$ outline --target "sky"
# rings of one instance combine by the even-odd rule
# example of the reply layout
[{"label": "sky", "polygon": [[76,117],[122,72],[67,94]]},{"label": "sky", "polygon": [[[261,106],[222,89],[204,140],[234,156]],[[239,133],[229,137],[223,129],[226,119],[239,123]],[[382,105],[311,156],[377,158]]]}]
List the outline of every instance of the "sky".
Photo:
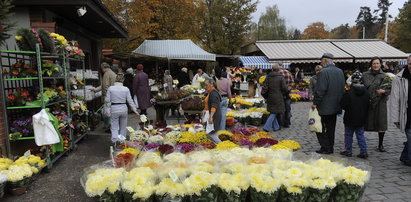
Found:
[{"label": "sky", "polygon": [[[266,11],[266,7],[271,6],[276,4],[278,7],[280,12],[280,16],[286,19],[286,24],[288,28],[297,28],[302,31],[306,28],[308,24],[319,21],[323,22],[331,29],[343,24],[349,23],[349,25],[354,25],[357,17],[362,6],[366,6],[370,7],[372,11],[377,8],[378,0],[260,0],[256,12],[252,14],[254,22],[258,22],[259,16]],[[390,15],[395,17],[399,14],[398,8],[401,8],[406,0],[390,0],[392,3],[389,10]]]}]

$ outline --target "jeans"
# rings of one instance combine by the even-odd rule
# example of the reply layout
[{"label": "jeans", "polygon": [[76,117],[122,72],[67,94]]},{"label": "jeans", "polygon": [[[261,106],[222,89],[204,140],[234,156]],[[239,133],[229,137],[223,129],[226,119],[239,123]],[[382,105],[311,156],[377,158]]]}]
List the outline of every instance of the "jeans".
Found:
[{"label": "jeans", "polygon": [[228,108],[227,97],[222,97],[221,106],[221,117],[222,115],[220,126],[220,130],[226,130],[226,113]]},{"label": "jeans", "polygon": [[128,117],[128,113],[126,112],[118,112],[114,113],[111,113],[111,130],[112,136],[111,138],[112,142],[116,142],[119,141],[119,135],[123,136],[125,139],[126,135],[126,130]]},{"label": "jeans", "polygon": [[344,138],[345,146],[345,151],[352,153],[352,149],[353,137],[354,132],[355,132],[360,150],[361,153],[366,153],[367,151],[367,146],[364,134],[364,127],[353,127],[345,126],[345,135],[344,133],[345,139]]},{"label": "jeans", "polygon": [[406,162],[411,163],[411,128],[409,128],[405,130],[406,135],[407,139],[407,142],[404,142],[404,148],[401,154],[400,159],[402,161]]},{"label": "jeans", "polygon": [[269,131],[272,127],[274,131],[281,129],[280,128],[279,124],[276,117],[276,114],[270,114],[270,115],[267,120],[263,128],[264,130]]},{"label": "jeans", "polygon": [[336,115],[336,114],[332,115],[320,115],[323,129],[323,132],[321,133],[317,133],[317,137],[321,146],[321,150],[324,150],[329,152],[333,152],[334,141],[335,137]]}]

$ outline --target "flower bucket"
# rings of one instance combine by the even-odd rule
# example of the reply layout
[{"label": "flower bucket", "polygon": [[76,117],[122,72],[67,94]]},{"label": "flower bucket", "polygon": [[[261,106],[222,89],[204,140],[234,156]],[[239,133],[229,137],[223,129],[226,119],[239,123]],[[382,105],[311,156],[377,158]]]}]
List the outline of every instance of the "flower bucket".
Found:
[{"label": "flower bucket", "polygon": [[23,194],[27,192],[27,186],[23,186],[21,187],[14,188],[10,188],[9,187],[8,192],[11,194],[15,196],[18,196]]},{"label": "flower bucket", "polygon": [[2,182],[1,184],[0,182],[0,199],[3,198],[4,194],[5,186],[6,186],[6,182]]}]

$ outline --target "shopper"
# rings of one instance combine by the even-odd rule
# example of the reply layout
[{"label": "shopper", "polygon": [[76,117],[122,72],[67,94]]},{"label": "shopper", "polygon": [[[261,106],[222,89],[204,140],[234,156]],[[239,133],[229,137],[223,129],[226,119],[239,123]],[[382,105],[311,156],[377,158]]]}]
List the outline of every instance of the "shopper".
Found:
[{"label": "shopper", "polygon": [[126,129],[127,125],[128,113],[127,102],[133,111],[136,115],[140,115],[137,111],[136,106],[130,94],[130,90],[127,87],[123,86],[124,78],[124,74],[119,74],[116,79],[114,85],[108,88],[107,92],[107,96],[105,98],[105,103],[111,103],[111,132],[112,136],[111,138],[112,142],[116,143],[118,141],[122,139],[119,135],[125,139],[126,135]]},{"label": "shopper", "polygon": [[330,53],[325,53],[321,58],[321,64],[324,68],[318,73],[314,96],[314,104],[312,105],[312,109],[318,109],[319,114],[321,117],[322,127],[323,131],[322,134],[317,134],[317,137],[321,146],[320,150],[315,151],[321,154],[332,154],[334,151],[334,146],[335,132],[336,120],[337,114],[341,113],[341,107],[340,105],[341,99],[344,93],[345,81],[344,75],[342,70],[336,67],[332,60],[334,56]]},{"label": "shopper", "polygon": [[366,140],[364,134],[364,128],[367,118],[368,113],[369,101],[370,97],[368,91],[362,83],[362,73],[356,71],[351,77],[352,84],[350,89],[344,94],[341,103],[341,108],[345,111],[344,118],[344,123],[345,131],[344,136],[345,150],[339,154],[351,157],[352,155],[352,150],[353,136],[354,132],[355,132],[360,149],[360,153],[357,157],[366,159],[368,157]]},{"label": "shopper", "polygon": [[395,77],[392,84],[392,90],[390,98],[391,115],[391,119],[398,128],[403,132],[405,132],[407,140],[404,144],[404,148],[401,154],[400,159],[406,166],[411,166],[411,107],[406,107],[411,105],[411,72],[411,55],[407,59],[408,64],[405,68],[398,73]]},{"label": "shopper", "polygon": [[201,85],[200,83],[202,82],[199,82],[203,79],[209,78],[209,76],[205,73],[203,71],[200,67],[197,71],[197,73],[194,77],[192,81],[192,85],[196,86],[200,86]]},{"label": "shopper", "polygon": [[276,63],[272,68],[272,72],[268,74],[267,78],[266,78],[264,83],[263,90],[267,96],[265,96],[267,105],[267,110],[270,114],[263,128],[267,133],[272,127],[275,132],[280,129],[276,116],[277,114],[281,114],[285,112],[285,106],[283,97],[288,91],[284,78],[280,72],[280,66]]},{"label": "shopper", "polygon": [[321,65],[317,65],[314,70],[315,71],[315,75],[312,76],[309,81],[310,81],[309,85],[308,94],[310,100],[313,100],[314,99],[314,95],[315,91],[314,91],[317,81],[317,76],[320,71],[322,68],[322,66]]},{"label": "shopper", "polygon": [[369,93],[371,98],[370,108],[368,114],[368,119],[366,125],[365,130],[368,131],[378,132],[379,141],[377,151],[382,152],[386,151],[383,145],[384,136],[387,129],[387,102],[390,91],[389,89],[384,90],[381,86],[382,82],[386,76],[381,67],[383,62],[381,58],[375,57],[371,60],[370,65],[371,66],[370,70],[364,73],[364,84],[367,89]]},{"label": "shopper", "polygon": [[220,130],[225,130],[226,128],[226,115],[228,107],[228,104],[227,99],[231,99],[231,83],[229,79],[227,79],[227,72],[224,72],[216,71],[217,83],[217,87],[220,94],[222,98],[221,105],[222,109],[221,110],[221,119]]},{"label": "shopper", "polygon": [[170,93],[173,89],[173,79],[171,75],[170,76],[170,72],[169,70],[165,70],[164,76],[163,79],[163,83],[165,92]]},{"label": "shopper", "polygon": [[132,68],[131,67],[126,70],[126,74],[124,76],[124,80],[123,85],[129,89],[130,90],[130,94],[133,99],[134,94],[133,91],[133,86],[134,72]]},{"label": "shopper", "polygon": [[[107,91],[107,89],[111,86],[113,86],[116,80],[116,76],[117,76],[112,70],[109,64],[104,62],[101,65],[101,71],[104,73],[101,86],[98,87],[92,90],[93,92],[97,92],[101,91],[102,93],[102,97],[103,103],[106,97]],[[104,116],[106,117],[103,117],[104,124],[103,128],[107,134],[108,133],[110,132],[110,117],[108,116]]]},{"label": "shopper", "polygon": [[291,109],[291,98],[289,94],[289,93],[295,84],[294,81],[292,74],[288,70],[284,68],[282,63],[279,63],[280,67],[280,68],[279,72],[283,75],[288,91],[284,96],[284,98],[285,112],[282,114],[278,114],[277,117],[278,120],[280,125],[285,128],[289,128],[291,124],[291,116],[292,118]]},{"label": "shopper", "polygon": [[150,92],[148,79],[148,75],[144,72],[143,71],[144,68],[142,64],[138,64],[137,67],[137,72],[134,78],[133,83],[133,87],[134,95],[138,96],[137,97],[137,101],[138,105],[141,111],[140,114],[148,115],[147,114],[147,110],[150,106]]},{"label": "shopper", "polygon": [[177,86],[178,88],[182,88],[181,87],[186,85],[190,85],[190,81],[188,73],[187,74],[188,69],[186,67],[182,67],[180,72],[177,76],[178,82],[179,82]]},{"label": "shopper", "polygon": [[216,89],[216,84],[214,80],[210,78],[206,78],[208,79],[205,79],[205,89],[207,90],[208,94],[206,98],[205,99],[205,106],[204,111],[208,111],[209,117],[206,123],[207,125],[212,123],[214,127],[214,131],[208,133],[207,136],[214,144],[217,144],[221,142],[217,134],[217,132],[220,128],[221,120],[221,97],[219,93]]}]

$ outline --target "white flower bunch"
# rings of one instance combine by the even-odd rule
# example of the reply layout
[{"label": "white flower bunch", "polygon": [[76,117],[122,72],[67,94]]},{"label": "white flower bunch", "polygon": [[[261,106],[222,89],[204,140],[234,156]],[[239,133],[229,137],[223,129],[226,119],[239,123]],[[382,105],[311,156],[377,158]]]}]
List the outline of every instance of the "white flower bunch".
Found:
[{"label": "white flower bunch", "polygon": [[155,135],[150,137],[149,137],[147,141],[149,143],[162,143],[164,141],[164,137],[163,137],[160,135]]},{"label": "white flower bunch", "polygon": [[140,130],[138,130],[130,134],[130,141],[140,141],[145,142],[147,141],[149,137],[148,133],[145,133],[147,132]]}]

